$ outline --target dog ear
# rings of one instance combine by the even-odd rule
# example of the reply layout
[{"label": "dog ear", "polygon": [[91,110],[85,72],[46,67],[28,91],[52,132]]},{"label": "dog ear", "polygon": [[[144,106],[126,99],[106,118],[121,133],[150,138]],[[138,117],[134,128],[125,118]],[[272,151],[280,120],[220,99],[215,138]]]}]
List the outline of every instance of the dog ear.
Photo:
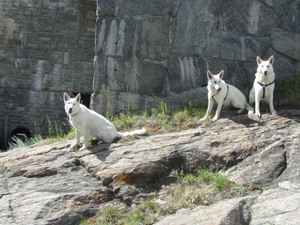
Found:
[{"label": "dog ear", "polygon": [[270,64],[273,64],[274,62],[274,56],[273,55],[268,59],[270,60],[268,60]]},{"label": "dog ear", "polygon": [[207,78],[210,79],[214,76],[213,75],[208,69],[207,74]]},{"label": "dog ear", "polygon": [[76,101],[80,103],[81,97],[81,96],[79,92],[76,97],[75,96]]},{"label": "dog ear", "polygon": [[258,55],[256,59],[258,65],[261,64],[262,60],[263,61]]},{"label": "dog ear", "polygon": [[63,95],[64,102],[68,102],[66,101],[70,100],[70,97],[69,96],[65,91]]},{"label": "dog ear", "polygon": [[223,79],[224,71],[223,69],[219,74],[219,76],[222,80]]}]

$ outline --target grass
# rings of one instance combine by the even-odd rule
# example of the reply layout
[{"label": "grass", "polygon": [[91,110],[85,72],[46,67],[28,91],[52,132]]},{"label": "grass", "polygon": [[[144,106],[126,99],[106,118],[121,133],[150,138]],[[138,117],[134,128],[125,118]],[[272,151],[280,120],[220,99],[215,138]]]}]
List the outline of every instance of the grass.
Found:
[{"label": "grass", "polygon": [[9,150],[15,149],[15,148],[31,146],[32,145],[43,140],[43,137],[40,135],[36,135],[32,138],[28,138],[24,135],[25,136],[24,140],[20,138],[18,138],[14,136],[12,138],[13,142],[10,142],[9,145]]},{"label": "grass", "polygon": [[27,147],[33,145],[46,139],[48,139],[50,144],[51,143],[65,139],[67,139],[74,138],[75,134],[75,130],[72,126],[70,130],[67,134],[63,131],[62,127],[58,121],[51,121],[49,117],[47,117],[47,132],[46,137],[43,137],[40,133],[40,131],[37,125],[38,124],[34,124],[35,135],[31,138],[27,138],[24,134],[24,138],[20,138],[13,136],[12,138],[12,142],[9,143],[9,150],[10,150],[21,147]]},{"label": "grass", "polygon": [[300,98],[300,78],[295,78],[297,79],[280,80],[276,81],[274,93],[274,100],[277,107],[284,108],[294,108],[296,109],[300,107],[300,103],[298,99]]},{"label": "grass", "polygon": [[134,208],[126,208],[122,207],[122,208],[115,206],[110,206],[104,207],[99,211],[95,217],[87,219],[83,219],[80,223],[80,225],[137,225],[142,224],[146,225],[149,224],[153,224],[156,220],[161,214],[161,209],[158,204],[150,200],[148,200],[140,205]]},{"label": "grass", "polygon": [[172,173],[176,180],[177,181],[167,186],[162,188],[153,199],[148,199],[139,205],[134,207],[114,206],[103,207],[95,217],[82,220],[80,225],[128,225],[140,225],[138,224],[149,225],[155,223],[159,217],[175,213],[178,209],[187,208],[191,209],[201,205],[209,205],[226,198],[242,197],[252,192],[252,190],[248,187],[240,186],[230,181],[223,175],[219,173],[214,173],[208,170],[200,169],[192,173],[185,173],[181,170],[176,170]]}]

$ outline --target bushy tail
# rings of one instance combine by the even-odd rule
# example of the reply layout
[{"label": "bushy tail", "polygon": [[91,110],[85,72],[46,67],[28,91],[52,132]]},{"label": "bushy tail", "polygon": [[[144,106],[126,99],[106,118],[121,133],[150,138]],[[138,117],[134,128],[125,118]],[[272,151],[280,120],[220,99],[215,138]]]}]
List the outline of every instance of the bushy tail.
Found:
[{"label": "bushy tail", "polygon": [[254,109],[250,106],[251,105],[247,103],[246,106],[247,111],[248,109],[248,115],[251,114],[255,113],[254,112]]},{"label": "bushy tail", "polygon": [[142,135],[146,134],[146,129],[144,128],[141,129],[128,132],[120,133],[119,131],[120,136],[122,137],[136,135]]}]

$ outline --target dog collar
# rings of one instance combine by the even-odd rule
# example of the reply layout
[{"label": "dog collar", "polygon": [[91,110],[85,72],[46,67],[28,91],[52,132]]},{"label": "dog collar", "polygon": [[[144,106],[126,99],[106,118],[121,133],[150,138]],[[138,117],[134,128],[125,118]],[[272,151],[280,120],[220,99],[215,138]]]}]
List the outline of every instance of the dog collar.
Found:
[{"label": "dog collar", "polygon": [[265,98],[265,88],[268,86],[272,85],[275,81],[276,80],[272,80],[274,81],[268,84],[265,84],[258,81],[256,82],[263,87],[263,98]]},{"label": "dog collar", "polygon": [[[217,91],[218,92],[213,95],[212,96],[213,101],[216,103],[217,103],[215,99],[214,100],[214,96],[215,96],[222,90],[220,89]],[[227,98],[229,90],[229,86],[227,83],[227,92],[225,97],[224,100],[224,102]]]}]

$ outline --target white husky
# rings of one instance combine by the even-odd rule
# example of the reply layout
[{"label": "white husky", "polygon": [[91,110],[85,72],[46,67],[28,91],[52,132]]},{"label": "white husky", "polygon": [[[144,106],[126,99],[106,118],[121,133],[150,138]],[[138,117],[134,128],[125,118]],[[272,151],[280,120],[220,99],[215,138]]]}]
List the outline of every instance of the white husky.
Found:
[{"label": "white husky", "polygon": [[212,109],[214,104],[216,103],[218,104],[217,109],[215,115],[212,119],[212,121],[216,121],[218,119],[222,106],[229,106],[231,105],[235,107],[235,108],[239,108],[238,113],[241,113],[244,109],[248,109],[248,113],[253,113],[253,110],[251,106],[247,103],[245,95],[238,89],[232,85],[226,84],[224,80],[222,80],[224,73],[223,69],[219,74],[215,75],[214,75],[209,71],[207,71],[208,85],[207,84],[208,94],[208,106],[206,114],[200,121],[203,121],[207,119]]},{"label": "white husky", "polygon": [[250,104],[254,103],[255,101],[255,115],[259,117],[261,116],[260,109],[260,101],[263,100],[267,101],[269,104],[270,111],[272,114],[276,114],[276,111],[274,110],[273,101],[273,93],[275,85],[274,80],[275,82],[275,74],[273,68],[274,58],[273,54],[267,61],[263,61],[258,55],[256,59],[258,65],[256,75],[255,73],[255,78],[254,83],[249,95],[249,100]]},{"label": "white husky", "polygon": [[84,143],[80,150],[86,149],[88,147],[89,139],[92,138],[102,139],[105,143],[110,143],[116,138],[122,138],[122,137],[136,134],[138,135],[142,135],[146,133],[146,131],[144,128],[139,130],[131,131],[132,132],[119,133],[111,122],[101,115],[92,110],[88,109],[87,107],[80,103],[81,95],[79,94],[74,98],[70,98],[68,94],[64,92],[63,97],[65,105],[65,110],[68,116],[69,116],[69,120],[72,126],[74,126],[76,135],[76,142],[69,148],[72,149],[80,144],[80,140],[81,132],[84,136]]}]

